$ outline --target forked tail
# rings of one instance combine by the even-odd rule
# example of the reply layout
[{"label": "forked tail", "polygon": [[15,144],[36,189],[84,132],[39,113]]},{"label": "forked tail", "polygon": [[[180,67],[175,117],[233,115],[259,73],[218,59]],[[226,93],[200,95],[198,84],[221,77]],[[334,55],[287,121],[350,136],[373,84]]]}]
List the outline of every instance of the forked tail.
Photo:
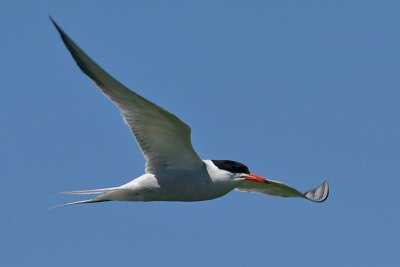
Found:
[{"label": "forked tail", "polygon": [[61,192],[57,194],[62,194],[83,195],[88,195],[90,194],[95,195],[99,195],[94,198],[85,200],[84,200],[72,202],[67,203],[58,205],[51,208],[54,208],[71,205],[80,204],[93,203],[111,201],[111,199],[104,198],[104,196],[108,193],[114,192],[119,188],[117,187],[113,187],[111,188],[97,189],[87,190],[71,191]]}]

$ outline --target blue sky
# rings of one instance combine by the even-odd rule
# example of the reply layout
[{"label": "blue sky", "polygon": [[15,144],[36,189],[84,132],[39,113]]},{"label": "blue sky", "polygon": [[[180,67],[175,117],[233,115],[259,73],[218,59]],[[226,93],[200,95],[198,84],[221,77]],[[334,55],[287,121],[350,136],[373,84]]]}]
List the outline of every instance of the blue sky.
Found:
[{"label": "blue sky", "polygon": [[[90,1],[2,1],[0,5],[1,58],[0,137],[0,172],[2,183],[0,228],[2,265],[10,266],[231,266],[397,266],[400,241],[399,193],[400,181],[399,101],[400,95],[400,22],[398,1]],[[331,197],[321,205],[298,199],[286,199],[236,192],[212,201],[192,203],[104,203],[48,210],[52,206],[77,199],[52,193],[60,191],[115,186],[126,182],[143,173],[144,162],[138,147],[116,109],[77,68],[49,20],[51,14],[68,34],[92,57],[111,74],[133,90],[175,114],[192,127],[192,143],[203,159],[231,159],[245,163],[254,172],[283,181],[302,190],[308,190],[327,178],[331,185]]]}]

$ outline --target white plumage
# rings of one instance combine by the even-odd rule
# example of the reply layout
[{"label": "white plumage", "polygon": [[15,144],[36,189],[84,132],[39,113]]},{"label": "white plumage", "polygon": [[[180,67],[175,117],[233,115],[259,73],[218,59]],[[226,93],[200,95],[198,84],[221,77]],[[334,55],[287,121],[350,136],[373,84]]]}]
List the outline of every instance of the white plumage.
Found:
[{"label": "white plumage", "polygon": [[133,92],[116,80],[101,68],[78,47],[63,31],[56,23],[52,20],[62,39],[75,61],[83,72],[91,78],[102,92],[119,108],[126,123],[131,130],[139,145],[146,161],[145,174],[122,186],[100,189],[64,192],[66,194],[93,194],[98,195],[92,199],[68,203],[63,205],[99,202],[116,200],[121,201],[197,201],[213,199],[224,195],[236,188],[237,190],[286,197],[300,197],[319,202],[323,201],[327,198],[329,189],[326,181],[320,186],[303,194],[297,190],[280,182],[264,178],[250,173],[245,165],[232,161],[201,160],[192,147],[190,136],[191,128],[174,115]]}]

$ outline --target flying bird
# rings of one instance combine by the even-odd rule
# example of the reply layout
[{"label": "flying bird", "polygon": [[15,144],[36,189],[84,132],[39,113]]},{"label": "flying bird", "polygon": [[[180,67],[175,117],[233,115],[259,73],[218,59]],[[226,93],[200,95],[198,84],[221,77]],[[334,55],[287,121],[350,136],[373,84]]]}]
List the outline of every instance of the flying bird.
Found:
[{"label": "flying bird", "polygon": [[292,187],[278,181],[266,178],[250,172],[249,168],[244,164],[230,160],[202,160],[197,154],[191,144],[191,131],[190,127],[174,115],[132,91],[115,79],[98,65],[72,41],[54,20],[50,17],[62,40],[80,69],[95,83],[102,93],[110,99],[120,110],[123,118],[134,136],[146,161],[144,174],[125,184],[115,187],[89,190],[61,192],[65,194],[94,195],[91,199],[67,203],[59,206],[110,201],[201,201],[214,199],[223,196],[235,189],[240,191],[260,193],[274,196],[303,198],[316,202],[321,202],[327,199],[329,192],[328,182],[324,181],[320,186],[303,193]]}]

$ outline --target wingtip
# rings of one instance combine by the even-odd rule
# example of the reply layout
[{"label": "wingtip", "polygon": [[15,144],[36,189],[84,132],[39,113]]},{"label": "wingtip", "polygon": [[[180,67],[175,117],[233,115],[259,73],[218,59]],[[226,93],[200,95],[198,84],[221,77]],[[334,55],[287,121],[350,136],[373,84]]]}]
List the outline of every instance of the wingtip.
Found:
[{"label": "wingtip", "polygon": [[[53,24],[60,36],[62,41],[72,56],[75,61],[82,70],[87,74],[83,66],[85,61],[81,58],[87,56],[72,40],[63,30],[51,16],[49,15],[50,20]],[[87,59],[90,60],[90,59],[91,58]]]},{"label": "wingtip", "polygon": [[58,24],[53,18],[50,14],[49,17],[49,18],[52,23],[56,29],[59,33],[60,35],[64,36],[65,34],[61,28]]},{"label": "wingtip", "polygon": [[57,28],[59,28],[58,24],[57,23],[53,18],[51,15],[48,15],[49,18],[52,24]]},{"label": "wingtip", "polygon": [[314,202],[325,202],[329,195],[329,184],[327,180],[325,180],[321,185],[304,193],[304,196],[308,199]]}]

